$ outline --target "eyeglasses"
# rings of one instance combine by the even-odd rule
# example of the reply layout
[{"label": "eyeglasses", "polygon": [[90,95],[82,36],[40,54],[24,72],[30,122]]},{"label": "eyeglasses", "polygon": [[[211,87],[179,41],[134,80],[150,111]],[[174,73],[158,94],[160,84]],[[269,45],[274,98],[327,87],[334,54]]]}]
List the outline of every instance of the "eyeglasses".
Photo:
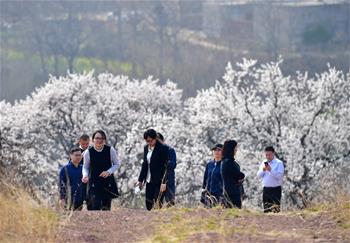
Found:
[{"label": "eyeglasses", "polygon": [[102,137],[96,137],[93,139],[98,140],[104,140],[104,138]]}]

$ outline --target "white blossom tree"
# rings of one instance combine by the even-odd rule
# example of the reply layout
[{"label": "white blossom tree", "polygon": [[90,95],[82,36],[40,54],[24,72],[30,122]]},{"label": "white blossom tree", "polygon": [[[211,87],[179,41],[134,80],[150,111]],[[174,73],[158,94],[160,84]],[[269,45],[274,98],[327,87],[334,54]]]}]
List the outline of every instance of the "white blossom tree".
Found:
[{"label": "white blossom tree", "polygon": [[240,149],[237,160],[246,174],[245,188],[250,206],[257,206],[260,202],[261,185],[255,175],[260,162],[264,159],[263,150],[266,145],[273,145],[286,166],[284,198],[289,205],[306,206],[308,201],[331,195],[335,192],[332,188],[341,188],[349,190],[350,156],[350,126],[349,111],[350,75],[330,67],[327,71],[310,78],[307,73],[296,73],[294,77],[283,75],[280,66],[282,61],[268,63],[259,66],[255,60],[244,60],[235,71],[229,63],[222,81],[217,81],[214,87],[198,92],[197,96],[182,102],[182,91],[169,81],[162,85],[151,77],[144,80],[131,80],[125,76],[116,76],[106,73],[95,76],[91,73],[85,74],[69,74],[65,77],[56,78],[51,77],[47,84],[33,92],[31,96],[12,105],[5,102],[0,102],[0,162],[1,172],[35,192],[41,198],[53,198],[57,193],[57,176],[59,166],[67,162],[69,149],[76,143],[76,139],[83,133],[91,134],[95,129],[104,129],[108,135],[107,142],[118,150],[121,166],[116,174],[122,195],[120,202],[124,205],[139,207],[142,198],[134,194],[133,188],[140,171],[144,146],[143,133],[147,128],[154,128],[165,136],[167,143],[176,149],[178,160],[176,171],[177,197],[181,202],[192,205],[198,201],[206,161],[211,157],[209,148],[214,144],[232,138],[238,140]]},{"label": "white blossom tree", "polygon": [[[215,87],[200,91],[196,97],[188,100],[186,104],[189,120],[192,124],[191,132],[196,144],[205,148],[216,142],[222,142],[226,139],[233,138],[239,140],[241,151],[238,160],[241,164],[242,168],[247,174],[246,186],[249,199],[251,204],[256,205],[260,202],[259,196],[260,186],[256,174],[259,164],[264,159],[262,151],[266,145],[274,145],[280,157],[285,163],[286,168],[284,192],[286,202],[303,208],[311,200],[334,193],[333,188],[340,188],[342,183],[348,187],[349,179],[344,172],[349,171],[350,151],[350,124],[349,120],[350,104],[349,96],[350,90],[350,76],[330,67],[327,71],[317,75],[313,78],[309,77],[307,73],[297,73],[295,77],[284,76],[280,68],[281,60],[258,66],[256,60],[245,60],[237,65],[239,69],[235,71],[229,63],[222,82],[217,82]],[[199,157],[205,153],[197,151],[195,157]]]},{"label": "white blossom tree", "polygon": [[182,91],[178,89],[174,83],[168,82],[162,86],[158,85],[158,81],[150,78],[143,80],[132,80],[124,76],[114,76],[110,74],[102,74],[95,78],[92,73],[80,75],[72,74],[59,78],[51,77],[48,83],[34,92],[30,97],[17,103],[12,106],[4,102],[0,102],[1,108],[1,161],[6,171],[13,171],[18,182],[25,183],[30,188],[40,188],[39,192],[45,193],[41,197],[48,198],[45,194],[50,193],[52,196],[56,194],[57,176],[59,166],[67,162],[69,149],[76,143],[76,139],[83,133],[91,134],[95,129],[102,129],[106,131],[108,138],[108,143],[116,148],[120,154],[121,166],[117,173],[121,190],[126,204],[132,195],[133,182],[137,181],[137,176],[140,170],[143,150],[143,131],[159,124],[159,120],[168,117],[175,119],[181,115],[182,99]]}]

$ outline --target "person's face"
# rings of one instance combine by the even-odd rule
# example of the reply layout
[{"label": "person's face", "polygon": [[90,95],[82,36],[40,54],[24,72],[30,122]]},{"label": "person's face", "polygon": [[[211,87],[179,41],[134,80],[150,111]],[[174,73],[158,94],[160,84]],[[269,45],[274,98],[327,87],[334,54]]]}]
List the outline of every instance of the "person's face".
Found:
[{"label": "person's face", "polygon": [[90,141],[88,140],[80,140],[79,143],[80,147],[84,150],[88,149]]},{"label": "person's face", "polygon": [[75,163],[75,164],[80,162],[82,158],[82,153],[80,151],[76,151],[70,155],[70,158],[73,163]]},{"label": "person's face", "polygon": [[234,155],[236,155],[238,151],[238,144],[234,149]]},{"label": "person's face", "polygon": [[103,134],[97,133],[94,138],[94,143],[95,145],[100,147],[101,146],[105,144],[105,140],[103,136],[101,135]]},{"label": "person's face", "polygon": [[148,146],[153,147],[155,146],[157,140],[155,139],[153,139],[149,137],[148,136],[145,140]]},{"label": "person's face", "polygon": [[274,157],[274,153],[271,151],[265,151],[265,156],[268,161],[272,161]]},{"label": "person's face", "polygon": [[222,150],[223,149],[217,148],[213,150],[213,154],[215,159],[217,160],[221,160],[222,156]]}]

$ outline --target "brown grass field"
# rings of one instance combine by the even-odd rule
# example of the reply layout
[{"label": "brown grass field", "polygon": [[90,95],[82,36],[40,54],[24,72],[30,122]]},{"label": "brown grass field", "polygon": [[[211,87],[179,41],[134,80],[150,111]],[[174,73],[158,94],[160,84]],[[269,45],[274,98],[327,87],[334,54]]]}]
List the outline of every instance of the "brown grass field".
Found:
[{"label": "brown grass field", "polygon": [[315,205],[304,210],[286,211],[279,214],[264,214],[259,211],[215,208],[213,209],[176,207],[148,212],[142,209],[115,208],[110,212],[95,212],[87,211],[64,213],[43,206],[31,198],[28,193],[10,186],[0,188],[0,242],[148,242],[294,242],[350,242],[350,198],[344,196],[340,197],[332,203]]}]

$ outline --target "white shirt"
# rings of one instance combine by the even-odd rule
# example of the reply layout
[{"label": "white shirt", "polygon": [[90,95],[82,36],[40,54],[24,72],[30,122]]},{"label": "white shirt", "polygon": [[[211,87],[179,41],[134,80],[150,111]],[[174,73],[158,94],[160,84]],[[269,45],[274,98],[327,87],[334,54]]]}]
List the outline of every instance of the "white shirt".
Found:
[{"label": "white shirt", "polygon": [[[117,152],[112,146],[110,149],[111,164],[112,163],[111,167],[106,171],[108,172],[111,174],[112,174],[118,169],[120,165],[120,161],[119,161]],[[89,149],[86,149],[83,153],[83,177],[87,176],[89,175],[90,161],[90,156]],[[95,150],[98,152],[96,149]]]},{"label": "white shirt", "polygon": [[284,167],[283,162],[275,157],[272,161],[268,162],[271,168],[271,171],[266,171],[268,170],[263,171],[264,166],[265,168],[264,162],[262,162],[257,173],[257,176],[262,179],[262,183],[263,187],[277,187],[282,185],[284,172]]},{"label": "white shirt", "polygon": [[152,155],[153,151],[154,148],[152,148],[148,147],[147,159],[148,167],[147,175],[146,180],[147,183],[150,183],[151,176],[150,165]]}]

